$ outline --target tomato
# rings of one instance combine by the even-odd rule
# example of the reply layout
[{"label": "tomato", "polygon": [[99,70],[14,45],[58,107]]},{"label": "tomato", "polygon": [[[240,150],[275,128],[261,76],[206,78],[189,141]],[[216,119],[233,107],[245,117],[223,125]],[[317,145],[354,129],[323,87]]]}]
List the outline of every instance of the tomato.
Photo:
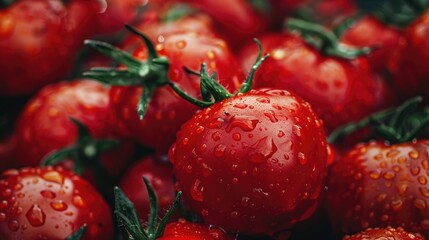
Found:
[{"label": "tomato", "polygon": [[121,180],[119,185],[125,194],[134,204],[138,215],[142,222],[147,222],[150,208],[149,197],[144,183],[141,177],[146,177],[149,181],[158,195],[158,203],[161,213],[160,218],[164,215],[172,204],[175,197],[175,192],[172,169],[171,165],[167,162],[163,162],[155,157],[151,156],[148,156],[141,159],[127,170]]},{"label": "tomato", "polygon": [[353,234],[369,227],[401,227],[408,231],[421,233],[425,237],[429,237],[428,224],[429,215],[427,210],[429,191],[427,187],[429,164],[427,157],[429,146],[429,140],[419,140],[411,142],[389,145],[379,141],[359,144],[333,165],[328,184],[328,209],[333,223],[338,231],[348,234]]},{"label": "tomato", "polygon": [[429,57],[429,11],[427,11],[406,29],[405,37],[406,41],[401,45],[402,49],[398,64],[393,66],[393,71],[395,79],[395,83],[400,93],[406,96],[412,96],[420,94],[427,96],[429,87],[426,80],[429,75],[428,69],[424,63],[428,61]]},{"label": "tomato", "polygon": [[232,240],[236,238],[229,236],[224,232],[220,229],[213,226],[208,226],[195,223],[188,222],[183,219],[179,219],[177,222],[169,223],[164,230],[163,235],[157,240],[217,240],[215,239],[224,240]]},{"label": "tomato", "polygon": [[[145,146],[153,148],[157,152],[161,154],[166,152],[175,139],[175,135],[181,125],[193,115],[199,108],[182,99],[168,86],[164,85],[154,90],[143,121],[139,118],[136,107],[144,89],[139,86],[113,86],[110,91],[115,117],[114,122],[118,122],[117,129],[124,134],[132,137]],[[159,56],[167,58],[169,62],[168,79],[172,82],[178,84],[190,94],[194,96],[199,96],[199,81],[197,77],[184,71],[183,66],[193,70],[198,69],[203,61],[208,63],[218,75],[222,84],[231,90],[236,90],[239,83],[244,77],[233,54],[223,40],[195,32],[186,32],[165,36],[161,42],[156,42],[155,48]],[[147,49],[139,46],[133,54],[140,61],[147,59]],[[153,78],[149,81],[156,82]]]},{"label": "tomato", "polygon": [[[364,57],[360,57],[354,60],[349,60],[324,54],[308,44],[300,37],[285,33],[283,34],[269,34],[260,38],[265,53],[270,53],[271,57],[267,59],[255,76],[254,88],[260,88],[265,87],[283,89],[294,91],[310,103],[316,112],[323,120],[328,132],[343,124],[359,119],[375,111],[383,108],[391,104],[392,91],[386,83],[372,73],[368,63]],[[250,45],[243,49],[240,55],[242,65],[245,70],[249,70],[253,64],[253,60],[258,53],[256,46]]]},{"label": "tomato", "polygon": [[182,191],[185,203],[206,222],[220,227],[230,232],[237,232],[255,236],[274,233],[292,226],[296,222],[308,218],[317,207],[322,190],[327,162],[327,145],[322,123],[313,111],[308,103],[295,94],[284,90],[254,90],[222,100],[197,113],[182,126],[168,155],[173,165],[175,177]]},{"label": "tomato", "polygon": [[419,234],[410,233],[405,231],[401,228],[396,228],[388,227],[386,228],[370,228],[363,231],[357,234],[350,236],[346,236],[342,239],[345,240],[362,240],[366,239],[368,240],[387,239],[391,239],[412,240],[423,240],[424,238]]},{"label": "tomato", "polygon": [[347,44],[359,47],[371,46],[373,49],[369,57],[371,68],[378,72],[386,71],[396,55],[398,54],[399,44],[403,41],[402,32],[381,22],[374,17],[370,16],[366,16],[356,21],[349,29],[345,31],[341,37],[341,41]]},{"label": "tomato", "polygon": [[[69,147],[76,142],[78,135],[77,126],[69,119],[72,117],[83,123],[89,130],[91,136],[95,138],[111,138],[116,136],[110,129],[112,125],[107,120],[110,113],[109,88],[97,82],[90,80],[77,80],[72,82],[62,82],[44,87],[40,92],[29,101],[23,110],[18,120],[17,127],[17,157],[16,166],[36,166],[48,154],[65,147]],[[121,147],[106,154],[102,158],[107,171],[112,175],[117,176],[126,168],[127,162],[133,154],[132,143],[128,141],[124,140]]]},{"label": "tomato", "polygon": [[[81,4],[73,2],[68,6],[63,5],[62,1],[50,0],[26,0],[19,1],[0,11],[0,70],[2,74],[0,81],[0,95],[25,95],[33,93],[44,85],[57,81],[66,76],[70,71],[74,61],[74,57],[83,44],[82,40],[88,36],[87,28],[83,27],[88,15],[81,18],[76,16],[80,10],[85,9]],[[72,8],[71,13],[67,7]]]},{"label": "tomato", "polygon": [[113,239],[113,221],[110,207],[90,184],[73,173],[62,168],[58,167],[51,167],[41,168],[37,167],[33,168],[14,169],[3,172],[0,184],[0,234],[4,240],[15,239],[63,239],[79,229],[83,224],[87,224],[87,230],[83,238],[88,240],[103,239]]}]

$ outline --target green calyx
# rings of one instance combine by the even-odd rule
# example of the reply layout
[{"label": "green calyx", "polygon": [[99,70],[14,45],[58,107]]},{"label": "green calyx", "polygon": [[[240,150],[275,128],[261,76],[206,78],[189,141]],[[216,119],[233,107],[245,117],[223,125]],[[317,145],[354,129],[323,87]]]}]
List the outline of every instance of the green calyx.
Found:
[{"label": "green calyx", "polygon": [[352,133],[368,126],[374,130],[374,133],[380,136],[392,144],[407,142],[411,141],[422,134],[428,134],[424,131],[429,125],[429,107],[419,107],[419,104],[423,101],[422,97],[416,97],[407,101],[401,105],[395,108],[390,108],[373,114],[356,122],[349,123],[340,127],[330,134],[327,140],[331,143],[334,143]]},{"label": "green calyx", "polygon": [[192,8],[189,4],[179,3],[178,3],[170,7],[169,8],[162,16],[161,18],[162,22],[173,22],[190,15],[194,14],[196,11],[196,9]]},{"label": "green calyx", "polygon": [[247,92],[251,90],[254,76],[255,72],[266,59],[269,55],[262,56],[262,46],[260,42],[256,39],[254,39],[257,44],[259,48],[259,53],[255,63],[252,68],[247,77],[240,88],[236,93],[232,94],[228,92],[225,88],[216,81],[216,72],[211,75],[208,74],[206,64],[202,62],[201,68],[199,74],[191,71],[192,70],[186,70],[191,74],[200,75],[200,89],[202,97],[202,100],[197,99],[190,96],[177,86],[173,83],[169,83],[170,85],[177,94],[186,100],[200,107],[205,108],[209,107],[215,103],[234,96],[238,94]]},{"label": "green calyx", "polygon": [[82,240],[87,229],[87,227],[85,223],[84,225],[75,232],[68,236],[65,240]]},{"label": "green calyx", "polygon": [[429,6],[429,0],[380,0],[376,1],[370,0],[357,0],[356,3],[361,10],[367,12],[380,20],[385,23],[392,26],[401,28],[405,28],[423,13],[424,13]]},{"label": "green calyx", "polygon": [[84,73],[83,76],[92,78],[102,83],[117,86],[140,86],[144,89],[140,97],[137,108],[137,112],[140,118],[143,119],[152,95],[157,88],[168,84],[169,80],[168,78],[169,62],[165,57],[159,57],[153,44],[149,38],[134,28],[126,24],[127,29],[140,37],[146,46],[148,51],[148,59],[145,61],[141,61],[135,58],[128,53],[121,50],[107,43],[93,40],[86,40],[85,44],[108,56],[113,60],[127,67],[127,69],[105,68],[93,68],[89,71]]},{"label": "green calyx", "polygon": [[297,19],[289,18],[286,23],[288,30],[294,32],[298,32],[306,42],[322,52],[326,55],[338,57],[346,59],[354,59],[362,55],[368,55],[372,50],[368,47],[360,48],[348,48],[341,44],[338,38],[334,32],[330,30],[323,26],[313,23]]},{"label": "green calyx", "polygon": [[141,240],[154,240],[160,237],[163,233],[168,221],[173,214],[179,202],[181,192],[178,192],[172,205],[162,219],[158,223],[158,203],[157,196],[153,188],[147,178],[143,177],[143,180],[146,186],[148,192],[150,204],[150,209],[149,218],[145,229],[143,228],[135,209],[134,205],[125,195],[118,186],[114,188],[115,200],[115,209],[114,213],[116,216],[119,224],[126,232],[128,239]]},{"label": "green calyx", "polygon": [[101,154],[118,146],[118,141],[111,139],[95,139],[91,137],[88,129],[80,122],[73,118],[69,119],[76,125],[78,132],[78,137],[76,142],[72,145],[55,151],[43,159],[42,160],[40,165],[43,166],[57,165],[67,160],[72,160],[73,164],[74,172],[79,175],[82,175],[85,169],[89,169],[93,172],[98,184],[104,196],[109,199],[110,188],[112,180],[107,172],[101,162]]}]

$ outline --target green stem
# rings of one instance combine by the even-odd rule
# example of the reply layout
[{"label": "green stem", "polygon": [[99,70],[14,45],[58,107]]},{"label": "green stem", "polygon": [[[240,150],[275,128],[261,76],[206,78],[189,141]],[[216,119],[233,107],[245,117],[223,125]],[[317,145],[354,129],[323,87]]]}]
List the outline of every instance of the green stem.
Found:
[{"label": "green stem", "polygon": [[85,223],[83,226],[79,228],[76,232],[73,233],[64,240],[82,240],[87,229],[87,225]]},{"label": "green stem", "polygon": [[367,15],[362,11],[359,12],[353,16],[349,17],[344,20],[337,26],[333,30],[333,31],[337,38],[339,38],[354,25],[361,19]]},{"label": "green stem", "polygon": [[302,36],[309,44],[318,49],[327,55],[334,56],[346,59],[354,59],[359,56],[366,55],[370,53],[371,49],[367,47],[361,48],[347,48],[341,45],[339,40],[333,32],[326,28],[320,25],[297,19],[290,18],[287,22],[287,26],[290,31],[295,31],[299,32]]}]

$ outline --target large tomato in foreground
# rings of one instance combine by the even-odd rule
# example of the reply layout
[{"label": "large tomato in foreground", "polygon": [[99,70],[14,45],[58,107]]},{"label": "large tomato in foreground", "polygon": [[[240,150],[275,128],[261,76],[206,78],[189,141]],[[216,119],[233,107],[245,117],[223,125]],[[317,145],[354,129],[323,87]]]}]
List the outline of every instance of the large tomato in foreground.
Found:
[{"label": "large tomato in foreground", "polygon": [[182,191],[185,202],[208,223],[221,227],[230,232],[238,232],[250,235],[261,235],[282,230],[310,216],[317,206],[323,185],[327,158],[327,148],[326,137],[321,122],[315,114],[308,103],[295,94],[282,90],[253,90],[218,102],[196,114],[183,125],[169,154],[176,178]]},{"label": "large tomato in foreground", "polygon": [[93,186],[75,174],[60,167],[47,167],[45,168],[25,168],[18,170],[9,170],[4,172],[0,181],[0,235],[4,240],[15,239],[64,239],[86,223],[87,227],[84,240],[105,240],[113,238],[113,222],[110,208],[100,195],[96,191]]}]

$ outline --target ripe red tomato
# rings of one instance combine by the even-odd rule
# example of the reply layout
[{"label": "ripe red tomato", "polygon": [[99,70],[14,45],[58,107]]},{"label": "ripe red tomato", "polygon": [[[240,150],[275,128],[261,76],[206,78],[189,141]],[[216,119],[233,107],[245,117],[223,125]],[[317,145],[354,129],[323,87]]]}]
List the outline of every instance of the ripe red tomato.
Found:
[{"label": "ripe red tomato", "polygon": [[317,207],[323,186],[327,161],[327,145],[323,125],[309,105],[297,95],[284,90],[269,90],[265,89],[237,95],[219,102],[197,113],[181,127],[176,140],[169,153],[177,181],[183,194],[184,202],[208,223],[221,227],[229,232],[256,235],[270,234],[289,227],[298,221],[308,218]]},{"label": "ripe red tomato", "polygon": [[[74,57],[83,43],[83,39],[87,37],[87,31],[83,20],[89,18],[88,15],[83,18],[77,18],[78,10],[85,8],[74,0],[69,6],[65,6],[61,1],[53,0],[25,0],[23,1],[18,1],[7,8],[0,11],[0,72],[2,72],[2,76],[0,80],[0,95],[23,95],[33,93],[38,89],[45,85],[59,80],[67,75],[73,65]],[[73,10],[67,8],[73,8]]]},{"label": "ripe red tomato", "polygon": [[[167,152],[169,147],[174,141],[176,133],[182,124],[192,116],[198,108],[179,97],[170,87],[165,85],[155,90],[143,120],[140,120],[136,110],[137,104],[143,90],[140,86],[125,87],[119,86],[112,87],[110,95],[117,120],[113,120],[119,124],[117,128],[122,132],[133,137],[140,143],[145,146],[151,147],[161,154]],[[221,84],[233,92],[237,89],[244,76],[228,46],[223,40],[195,32],[187,32],[168,35],[161,41],[157,41],[155,47],[159,55],[168,58],[170,65],[168,72],[168,77],[170,81],[177,84],[192,96],[199,96],[200,88],[198,77],[185,72],[183,66],[195,70],[199,69],[202,62],[206,62],[218,75],[221,80]],[[146,48],[138,47],[134,53],[135,58],[143,60],[147,59],[147,53]]]},{"label": "ripe red tomato", "polygon": [[357,234],[350,236],[346,236],[342,239],[345,240],[370,240],[391,239],[412,240],[424,240],[424,238],[419,234],[410,233],[405,231],[401,228],[396,228],[388,227],[386,228],[370,228],[363,231]]},{"label": "ripe red tomato", "polygon": [[[89,80],[77,80],[72,82],[62,82],[47,86],[31,99],[23,110],[18,120],[17,127],[17,134],[18,142],[16,154],[17,161],[14,163],[18,166],[37,166],[45,156],[55,150],[70,146],[76,142],[78,133],[77,128],[69,118],[72,117],[83,123],[89,130],[92,137],[97,138],[110,138],[115,136],[111,128],[111,124],[107,121],[110,111],[109,88],[95,81]],[[115,176],[119,175],[125,168],[129,159],[133,155],[132,143],[124,141],[121,147],[116,150],[112,150],[109,154],[104,154],[102,160],[107,171],[111,174]]]},{"label": "ripe red tomato", "polygon": [[[391,100],[391,90],[383,81],[372,73],[367,60],[363,57],[352,60],[348,60],[324,55],[308,44],[302,38],[289,34],[271,34],[260,37],[260,41],[264,47],[264,52],[271,55],[256,73],[254,83],[255,88],[265,87],[290,90],[300,95],[311,104],[317,114],[321,117],[328,132],[343,124],[362,118],[389,105]],[[258,52],[256,45],[248,45],[241,53],[241,61],[244,69],[249,71]]]},{"label": "ripe red tomato", "polygon": [[429,149],[429,140],[418,140],[413,142],[390,145],[379,142],[366,143],[358,145],[333,165],[329,177],[327,205],[332,221],[337,230],[347,234],[353,234],[369,227],[401,227],[408,231],[421,233],[425,237],[429,237],[429,213],[427,209],[429,202],[428,176],[429,164],[427,156]]},{"label": "ripe red tomato", "polygon": [[45,168],[25,168],[18,170],[8,170],[4,172],[0,181],[0,226],[0,234],[4,240],[19,239],[63,239],[79,229],[84,223],[88,227],[83,239],[92,240],[113,239],[113,222],[110,207],[90,184],[75,174],[60,167],[47,167]]},{"label": "ripe red tomato", "polygon": [[159,216],[162,218],[172,204],[175,198],[175,192],[172,169],[171,165],[167,162],[163,162],[155,157],[149,156],[140,160],[126,171],[119,185],[127,197],[133,202],[140,219],[144,222],[147,222],[150,208],[150,203],[148,194],[143,180],[142,179],[143,176],[148,179],[158,196],[158,205],[161,213]]},{"label": "ripe red tomato", "polygon": [[341,41],[347,44],[359,47],[366,47],[368,46],[373,47],[372,53],[368,55],[371,67],[373,69],[378,72],[385,71],[388,69],[389,65],[394,59],[394,58],[398,53],[400,42],[403,41],[402,32],[381,22],[372,16],[367,16],[354,23],[341,37]]},{"label": "ripe red tomato", "polygon": [[188,222],[183,219],[179,219],[177,222],[169,223],[164,230],[163,235],[157,240],[232,240],[236,238],[229,236],[224,232],[220,229],[213,226],[208,226],[195,223]]},{"label": "ripe red tomato", "polygon": [[398,64],[392,66],[396,84],[400,93],[406,96],[412,96],[420,94],[428,95],[429,91],[428,92],[429,87],[428,83],[429,71],[425,63],[429,60],[429,11],[427,11],[407,28],[405,35],[406,41],[401,46],[402,48]]}]

